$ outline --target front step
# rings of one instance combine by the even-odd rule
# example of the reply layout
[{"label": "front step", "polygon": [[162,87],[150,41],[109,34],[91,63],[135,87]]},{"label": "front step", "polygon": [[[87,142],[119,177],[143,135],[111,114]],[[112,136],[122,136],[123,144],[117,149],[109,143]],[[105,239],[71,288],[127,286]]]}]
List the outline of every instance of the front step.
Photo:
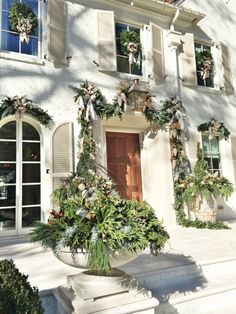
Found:
[{"label": "front step", "polygon": [[157,309],[159,314],[209,314],[236,313],[236,258],[227,260],[219,260],[209,263],[204,263],[198,266],[195,262],[165,268],[163,263],[159,268],[157,263],[156,268],[152,267],[149,271],[143,272],[137,272],[138,267],[132,267],[132,265],[127,265],[128,268],[134,270],[132,274],[146,288],[151,290],[154,296],[159,300],[160,304]]}]

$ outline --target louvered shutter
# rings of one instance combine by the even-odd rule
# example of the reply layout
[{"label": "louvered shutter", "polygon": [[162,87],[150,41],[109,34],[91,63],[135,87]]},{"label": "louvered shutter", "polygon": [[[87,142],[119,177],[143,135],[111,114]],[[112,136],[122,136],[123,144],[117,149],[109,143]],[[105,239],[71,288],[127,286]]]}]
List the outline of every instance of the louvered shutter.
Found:
[{"label": "louvered shutter", "polygon": [[193,34],[186,34],[182,36],[183,48],[183,52],[181,56],[182,66],[183,84],[186,85],[197,85],[196,64],[194,46],[194,38]]},{"label": "louvered shutter", "polygon": [[200,143],[201,143],[201,133],[197,132],[190,132],[189,137],[190,135],[188,150],[188,156],[187,156],[189,160],[191,165],[191,166],[192,171],[194,167],[197,160],[197,144]]},{"label": "louvered shutter", "polygon": [[67,63],[66,56],[66,4],[64,0],[50,0],[47,2],[48,8],[48,17],[47,15],[48,23],[48,57],[47,55],[48,60],[52,61],[56,63]]},{"label": "louvered shutter", "polygon": [[225,44],[221,43],[222,62],[223,72],[223,78],[225,94],[228,95],[233,94],[234,89],[233,86],[232,81],[232,77],[230,63],[230,55],[228,47]]},{"label": "louvered shutter", "polygon": [[60,125],[55,129],[52,140],[52,170],[53,190],[59,187],[64,179],[73,171],[73,149],[72,140],[73,142],[72,133],[72,123],[67,122]]},{"label": "louvered shutter", "polygon": [[117,71],[116,52],[115,35],[115,31],[114,12],[110,11],[99,11],[101,10],[97,11],[98,21],[98,38],[99,60],[99,65],[98,69],[101,71]]},{"label": "louvered shutter", "polygon": [[163,33],[162,28],[152,23],[150,23],[151,37],[152,58],[152,71],[154,80],[157,85],[162,84],[164,80],[164,68],[163,47]]},{"label": "louvered shutter", "polygon": [[232,157],[233,161],[234,175],[234,183],[236,187],[236,138],[232,138],[231,136],[231,143]]}]

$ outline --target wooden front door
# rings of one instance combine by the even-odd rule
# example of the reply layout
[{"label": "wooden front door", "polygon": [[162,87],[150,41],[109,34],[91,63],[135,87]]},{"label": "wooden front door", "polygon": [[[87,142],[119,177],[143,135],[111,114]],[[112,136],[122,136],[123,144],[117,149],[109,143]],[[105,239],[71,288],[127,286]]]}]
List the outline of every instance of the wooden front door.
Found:
[{"label": "wooden front door", "polygon": [[108,174],[114,181],[117,185],[117,189],[123,198],[141,200],[142,198],[141,178],[140,157],[139,134],[128,133],[106,132],[107,154],[107,160]]}]

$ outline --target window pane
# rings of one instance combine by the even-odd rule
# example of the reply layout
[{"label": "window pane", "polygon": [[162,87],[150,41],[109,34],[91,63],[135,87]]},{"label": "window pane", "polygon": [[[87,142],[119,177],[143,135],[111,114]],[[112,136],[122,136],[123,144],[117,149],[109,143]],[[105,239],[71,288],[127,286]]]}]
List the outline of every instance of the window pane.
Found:
[{"label": "window pane", "polygon": [[40,164],[23,164],[23,183],[35,183],[40,182]]},{"label": "window pane", "polygon": [[3,125],[0,129],[0,139],[16,139],[16,122],[14,121],[7,123]]},{"label": "window pane", "polygon": [[36,129],[30,124],[26,122],[23,122],[23,140],[40,140],[40,138],[38,133]]},{"label": "window pane", "polygon": [[137,59],[137,63],[133,63],[131,66],[131,73],[137,75],[142,75],[142,69],[141,71],[142,66],[142,62],[138,60]]},{"label": "window pane", "polygon": [[23,161],[39,161],[40,159],[40,143],[23,143]]},{"label": "window pane", "polygon": [[5,30],[10,30],[9,23],[8,14],[10,13],[3,11],[2,12],[2,29]]},{"label": "window pane", "polygon": [[21,43],[21,53],[27,54],[29,55],[33,55],[37,56],[38,54],[38,38],[36,38],[30,37],[30,40],[28,44],[25,42]]},{"label": "window pane", "polygon": [[22,3],[26,4],[28,6],[33,10],[37,17],[38,15],[38,0],[22,0]]},{"label": "window pane", "polygon": [[219,143],[217,138],[215,138],[211,140],[211,149],[212,155],[219,155]]},{"label": "window pane", "polygon": [[120,72],[125,73],[129,73],[129,62],[127,57],[122,57],[118,56],[117,59],[117,71]]},{"label": "window pane", "polygon": [[1,142],[0,140],[0,161],[16,161],[16,143],[14,142]]},{"label": "window pane", "polygon": [[15,183],[16,181],[16,164],[7,163],[1,164],[0,162],[0,187],[2,183],[3,184],[10,183]]},{"label": "window pane", "polygon": [[23,186],[23,195],[22,204],[25,205],[29,205],[40,204],[40,185],[31,185],[27,186]]},{"label": "window pane", "polygon": [[40,221],[40,217],[41,209],[40,207],[28,207],[26,208],[22,208],[22,226],[25,227],[32,227],[35,223],[36,221]]},{"label": "window pane", "polygon": [[7,10],[8,11],[13,3],[17,1],[13,0],[2,0],[2,8],[3,10]]},{"label": "window pane", "polygon": [[203,135],[202,138],[203,151],[204,153],[205,155],[205,153],[210,151],[210,145],[208,137],[208,135]]},{"label": "window pane", "polygon": [[0,207],[9,206],[15,206],[15,186],[4,186],[0,185]]},{"label": "window pane", "polygon": [[15,229],[15,209],[13,208],[9,209],[0,209],[0,231],[11,229]]},{"label": "window pane", "polygon": [[2,30],[2,34],[1,49],[3,50],[17,52],[19,52],[19,36],[15,34],[3,31]]},{"label": "window pane", "polygon": [[219,158],[212,158],[212,161],[213,169],[217,170],[220,169],[220,162]]}]

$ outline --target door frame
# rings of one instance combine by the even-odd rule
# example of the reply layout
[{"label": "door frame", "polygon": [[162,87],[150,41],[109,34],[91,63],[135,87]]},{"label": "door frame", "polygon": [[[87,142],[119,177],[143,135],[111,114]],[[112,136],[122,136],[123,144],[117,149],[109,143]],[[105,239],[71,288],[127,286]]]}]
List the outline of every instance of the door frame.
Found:
[{"label": "door frame", "polygon": [[[16,207],[15,218],[15,229],[11,230],[0,231],[0,239],[1,237],[10,236],[18,236],[23,235],[29,233],[32,229],[32,227],[30,227],[22,228],[22,210],[17,212],[17,207],[20,202],[21,202],[22,198],[22,194],[21,192],[21,197],[19,200],[19,191],[21,190],[22,192],[22,169],[20,169],[20,165],[22,165],[22,156],[21,158],[21,163],[17,163],[17,159],[16,162],[16,172],[20,173],[20,174],[16,176],[16,202],[15,209]],[[40,213],[41,221],[42,219],[42,179],[43,179],[42,162],[43,148],[42,133],[40,125],[32,118],[26,114],[25,113],[22,119],[22,122],[27,122],[33,126],[37,131],[39,135],[40,143],[40,199],[40,205],[41,209]],[[8,116],[0,121],[0,128],[7,123],[12,121],[16,121],[15,116],[10,115],[12,116]],[[16,149],[17,147],[16,153],[17,155],[22,153],[22,149],[21,147],[19,151],[19,147],[17,145],[17,144],[19,140],[19,134],[16,133]],[[22,133],[22,128],[21,131]]]},{"label": "door frame", "polygon": [[102,155],[102,163],[105,167],[107,170],[107,151],[106,136],[106,132],[123,133],[127,133],[138,134],[139,136],[140,159],[140,167],[141,183],[142,199],[145,200],[145,191],[143,181],[144,183],[143,176],[144,178],[142,151],[142,147],[143,131],[145,130],[136,128],[120,127],[116,127],[108,126],[104,125],[103,127],[102,125],[102,141],[101,141],[103,145],[102,144],[103,149],[101,149]]}]

